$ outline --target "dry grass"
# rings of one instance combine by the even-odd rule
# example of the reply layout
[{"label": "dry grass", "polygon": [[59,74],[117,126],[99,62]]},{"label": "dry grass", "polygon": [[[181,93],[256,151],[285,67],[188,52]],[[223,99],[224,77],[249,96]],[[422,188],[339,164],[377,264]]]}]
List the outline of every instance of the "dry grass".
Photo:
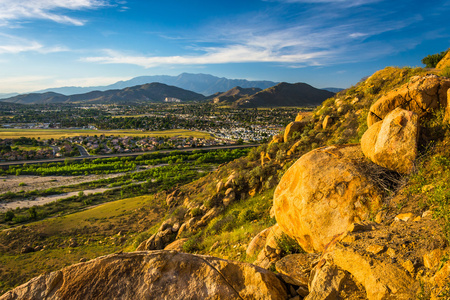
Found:
[{"label": "dry grass", "polygon": [[151,131],[125,130],[87,130],[55,129],[8,129],[0,128],[0,139],[14,139],[22,137],[33,138],[48,139],[52,138],[57,139],[64,137],[85,136],[103,135],[108,136],[112,135],[115,136],[135,136],[142,137],[147,136],[151,137],[162,136],[166,136],[171,137],[175,136],[186,137],[193,137],[210,139],[213,137],[208,133],[195,131],[191,131],[182,129],[177,130],[157,131]]}]

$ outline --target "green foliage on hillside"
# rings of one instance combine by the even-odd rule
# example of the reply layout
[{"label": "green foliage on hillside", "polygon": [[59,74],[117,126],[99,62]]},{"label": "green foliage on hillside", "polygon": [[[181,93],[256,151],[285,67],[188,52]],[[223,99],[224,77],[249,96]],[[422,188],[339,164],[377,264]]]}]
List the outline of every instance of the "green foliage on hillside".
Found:
[{"label": "green foliage on hillside", "polygon": [[426,65],[427,68],[435,68],[440,61],[441,61],[443,57],[447,54],[448,50],[435,54],[433,54],[429,55],[422,59],[422,63]]}]

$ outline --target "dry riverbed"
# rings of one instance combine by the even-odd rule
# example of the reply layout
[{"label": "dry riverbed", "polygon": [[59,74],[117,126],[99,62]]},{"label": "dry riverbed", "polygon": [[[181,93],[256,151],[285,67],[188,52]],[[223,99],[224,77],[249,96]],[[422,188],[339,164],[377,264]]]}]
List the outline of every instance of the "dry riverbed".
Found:
[{"label": "dry riverbed", "polygon": [[39,190],[44,190],[49,188],[53,188],[78,184],[97,180],[107,178],[113,178],[118,177],[124,175],[124,173],[118,173],[114,174],[109,174],[81,176],[45,176],[45,177],[30,175],[26,175],[16,176],[12,175],[4,176],[0,176],[0,195],[9,191],[13,192]]}]

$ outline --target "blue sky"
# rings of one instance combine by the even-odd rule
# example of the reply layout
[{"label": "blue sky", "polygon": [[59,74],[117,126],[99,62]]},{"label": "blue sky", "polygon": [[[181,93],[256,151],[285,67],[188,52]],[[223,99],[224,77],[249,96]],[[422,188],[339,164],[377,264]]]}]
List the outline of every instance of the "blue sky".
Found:
[{"label": "blue sky", "polygon": [[450,0],[427,1],[381,0],[241,0],[237,1],[171,0],[0,0],[0,93],[33,91],[49,87],[105,85],[143,75],[177,75],[184,72],[210,74],[221,77],[308,83],[317,87],[348,87],[358,82],[361,78],[387,66],[422,66],[420,61],[424,56],[445,50],[450,47]]}]

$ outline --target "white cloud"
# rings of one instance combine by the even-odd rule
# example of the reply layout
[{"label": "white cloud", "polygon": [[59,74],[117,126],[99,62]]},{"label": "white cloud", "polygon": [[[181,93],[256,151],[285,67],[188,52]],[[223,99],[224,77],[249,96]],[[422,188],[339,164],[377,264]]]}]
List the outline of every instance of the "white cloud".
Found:
[{"label": "white cloud", "polygon": [[109,4],[104,0],[0,0],[0,25],[9,25],[10,22],[14,20],[33,19],[41,19],[50,20],[55,22],[80,26],[85,24],[85,20],[70,17],[65,15],[60,12],[62,10],[82,10],[95,9]]},{"label": "white cloud", "polygon": [[66,47],[60,46],[47,47],[38,42],[34,40],[30,40],[10,35],[0,33],[0,54],[15,54],[23,52],[36,52],[45,54],[50,53],[58,52],[69,51]]},{"label": "white cloud", "polygon": [[18,77],[11,76],[7,76],[9,77],[0,78],[0,89],[2,93],[23,92],[28,92],[38,90],[45,86],[48,81],[52,77],[46,76],[16,76]]}]

